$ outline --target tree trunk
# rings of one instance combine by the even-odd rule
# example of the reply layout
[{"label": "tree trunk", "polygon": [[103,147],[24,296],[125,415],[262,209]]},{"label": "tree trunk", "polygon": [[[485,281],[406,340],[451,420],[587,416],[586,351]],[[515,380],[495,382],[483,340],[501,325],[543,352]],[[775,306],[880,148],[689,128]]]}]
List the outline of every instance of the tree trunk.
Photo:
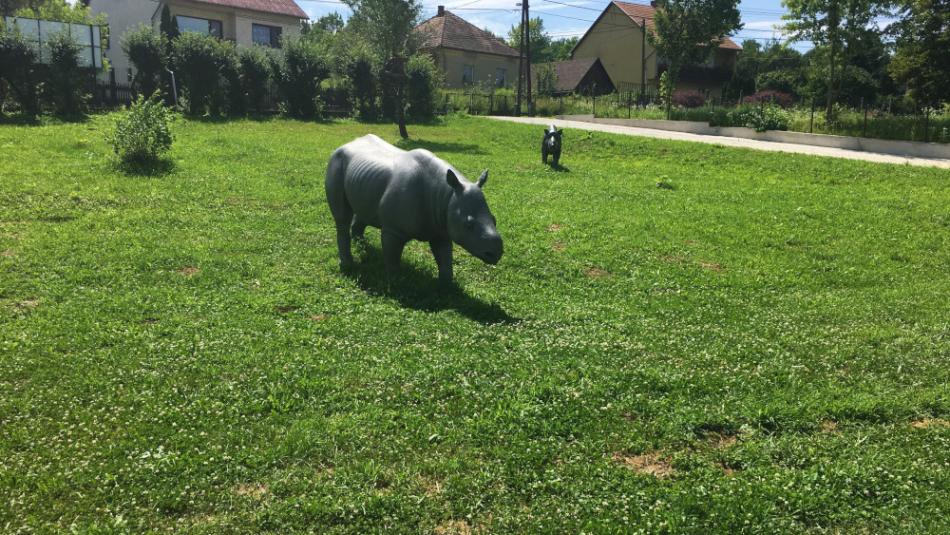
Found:
[{"label": "tree trunk", "polygon": [[405,100],[406,64],[404,59],[400,57],[393,57],[387,63],[385,68],[387,80],[391,85],[396,106],[396,117],[400,135],[404,139],[408,139],[409,135],[406,127],[405,108],[406,104]]},{"label": "tree trunk", "polygon": [[829,123],[833,121],[833,109],[836,78],[835,73],[837,51],[840,20],[840,15],[837,1],[833,1],[830,6],[828,17],[828,31],[830,44],[829,67],[829,77],[827,91],[826,114],[826,121]]},{"label": "tree trunk", "polygon": [[402,139],[408,139],[409,135],[407,130],[405,117],[404,104],[404,100],[400,95],[399,102],[399,106],[397,110],[397,115],[399,131],[400,135]]}]

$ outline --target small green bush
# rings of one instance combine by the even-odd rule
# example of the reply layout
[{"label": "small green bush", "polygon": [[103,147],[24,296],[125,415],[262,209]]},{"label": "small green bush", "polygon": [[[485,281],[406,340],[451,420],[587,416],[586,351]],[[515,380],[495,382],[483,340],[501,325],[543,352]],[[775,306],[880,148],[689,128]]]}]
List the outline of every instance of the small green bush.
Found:
[{"label": "small green bush", "polygon": [[94,75],[88,68],[82,67],[79,63],[80,45],[64,31],[50,36],[44,44],[49,54],[49,65],[47,81],[43,93],[46,100],[52,107],[56,114],[64,116],[76,116],[83,114],[89,96],[85,91],[86,85],[85,81]]},{"label": "small green bush", "polygon": [[31,118],[39,114],[40,108],[38,96],[38,82],[40,77],[38,72],[37,53],[23,38],[17,28],[8,28],[0,22],[0,83],[6,84],[13,99],[23,113]]},{"label": "small green bush", "polygon": [[722,126],[742,126],[752,128],[759,132],[763,132],[769,130],[788,130],[789,125],[791,118],[790,114],[777,106],[769,105],[762,106],[747,106],[738,108],[732,111],[727,114],[727,125]]},{"label": "small green bush", "polygon": [[186,32],[173,40],[172,52],[174,68],[182,91],[186,97],[188,105],[188,114],[193,115],[203,115],[213,102],[220,102],[219,93],[222,89],[220,81],[219,64],[219,40],[214,37],[193,32]]},{"label": "small green bush", "polygon": [[114,133],[109,140],[122,164],[128,166],[141,166],[156,163],[170,148],[173,140],[170,127],[172,116],[170,111],[163,104],[157,93],[148,99],[140,95],[117,120]]},{"label": "small green bush", "polygon": [[265,100],[271,79],[271,72],[270,61],[267,51],[262,46],[241,47],[238,57],[240,83],[242,92],[248,107],[259,113],[264,112]]},{"label": "small green bush", "polygon": [[149,26],[141,25],[123,35],[121,45],[123,50],[136,70],[132,83],[134,89],[138,94],[151,95],[160,87],[166,66],[165,51],[168,45],[165,37]]},{"label": "small green bush", "polygon": [[330,75],[328,58],[319,44],[301,39],[288,39],[283,42],[283,54],[274,58],[273,66],[275,78],[282,94],[287,113],[292,116],[302,118],[314,118],[319,116],[322,110],[322,102],[320,98],[320,83]]},{"label": "small green bush", "polygon": [[441,75],[431,56],[424,53],[410,57],[406,69],[407,79],[406,92],[409,117],[415,120],[427,120],[434,117],[436,96],[438,89],[441,85]]}]

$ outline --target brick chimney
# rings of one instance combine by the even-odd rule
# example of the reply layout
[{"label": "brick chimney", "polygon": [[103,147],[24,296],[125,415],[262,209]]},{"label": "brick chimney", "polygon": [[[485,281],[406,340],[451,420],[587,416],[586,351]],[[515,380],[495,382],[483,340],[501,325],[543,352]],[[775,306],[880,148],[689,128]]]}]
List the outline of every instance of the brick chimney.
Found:
[{"label": "brick chimney", "polygon": [[445,9],[444,5],[439,5],[437,8],[437,16],[440,17],[444,16],[445,10]]}]

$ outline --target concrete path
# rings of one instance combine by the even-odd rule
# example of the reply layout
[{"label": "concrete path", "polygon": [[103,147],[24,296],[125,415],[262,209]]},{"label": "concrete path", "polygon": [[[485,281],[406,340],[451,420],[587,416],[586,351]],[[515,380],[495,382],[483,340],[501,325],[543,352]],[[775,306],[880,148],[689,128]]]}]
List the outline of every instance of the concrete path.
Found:
[{"label": "concrete path", "polygon": [[524,117],[486,116],[490,119],[529,124],[549,125],[553,124],[564,128],[683,141],[687,141],[767,151],[795,153],[866,161],[880,163],[903,164],[950,169],[950,160],[907,157],[845,149],[755,140],[722,136],[704,135],[662,130],[547,118]]}]

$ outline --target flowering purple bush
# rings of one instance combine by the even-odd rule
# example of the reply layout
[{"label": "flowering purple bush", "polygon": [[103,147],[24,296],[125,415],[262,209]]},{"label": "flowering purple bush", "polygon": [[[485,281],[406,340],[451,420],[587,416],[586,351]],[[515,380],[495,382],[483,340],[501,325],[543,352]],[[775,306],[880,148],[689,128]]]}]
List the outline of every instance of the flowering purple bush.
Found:
[{"label": "flowering purple bush", "polygon": [[673,104],[680,107],[691,108],[702,107],[705,103],[705,98],[703,94],[695,90],[682,90],[673,92],[672,100]]},{"label": "flowering purple bush", "polygon": [[793,99],[792,95],[784,92],[772,90],[764,90],[743,98],[742,102],[748,104],[756,104],[762,102],[769,103],[773,103],[783,108],[789,108],[793,103]]}]

